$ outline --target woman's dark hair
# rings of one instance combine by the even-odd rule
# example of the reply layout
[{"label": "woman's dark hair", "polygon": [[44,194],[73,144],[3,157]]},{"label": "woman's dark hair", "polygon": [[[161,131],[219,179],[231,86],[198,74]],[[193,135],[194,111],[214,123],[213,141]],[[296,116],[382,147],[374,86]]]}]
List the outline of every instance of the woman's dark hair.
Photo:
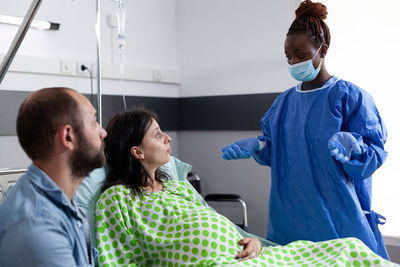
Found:
[{"label": "woman's dark hair", "polygon": [[[157,121],[157,115],[153,112],[143,107],[136,107],[115,115],[110,121],[106,129],[108,134],[104,140],[105,144],[105,154],[110,170],[102,189],[103,191],[112,186],[121,184],[127,186],[131,191],[133,195],[142,195],[142,187],[152,186],[152,181],[149,175],[142,165],[140,161],[131,154],[131,148],[141,144],[145,134],[149,128],[153,119]],[[155,173],[155,180],[162,182],[161,178],[169,179],[167,174],[158,168]]]},{"label": "woman's dark hair", "polygon": [[326,19],[328,13],[326,6],[319,2],[315,3],[309,0],[304,0],[306,1],[301,2],[299,6],[295,12],[296,16],[289,29],[287,35],[298,34],[306,34],[314,44],[318,47],[323,44],[325,44],[329,47],[331,38],[329,29],[327,25],[323,20]]}]

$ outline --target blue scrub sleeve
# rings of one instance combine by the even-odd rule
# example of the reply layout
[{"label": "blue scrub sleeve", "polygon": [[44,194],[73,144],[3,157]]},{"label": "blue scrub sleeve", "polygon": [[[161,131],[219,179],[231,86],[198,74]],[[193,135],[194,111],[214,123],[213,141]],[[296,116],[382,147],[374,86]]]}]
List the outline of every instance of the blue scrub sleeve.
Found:
[{"label": "blue scrub sleeve", "polygon": [[261,120],[261,123],[262,135],[258,137],[258,141],[259,140],[266,143],[265,144],[262,149],[253,155],[253,157],[257,163],[261,164],[259,165],[271,166],[271,138],[270,119],[275,110],[275,108],[280,99],[279,95],[278,97],[270,108],[265,114]]},{"label": "blue scrub sleeve", "polygon": [[271,144],[270,140],[266,139],[265,136],[259,136],[258,139],[259,140],[265,143],[265,144],[261,150],[254,154],[253,153],[253,157],[257,163],[261,164],[259,165],[271,166]]},{"label": "blue scrub sleeve", "polygon": [[355,180],[362,180],[371,176],[384,162],[387,156],[387,152],[384,150],[384,146],[387,136],[387,131],[371,96],[364,91],[360,91],[353,96],[350,96],[348,102],[348,108],[349,114],[345,114],[347,119],[346,127],[346,131],[360,134],[366,147],[366,152],[359,156],[354,156],[347,162],[343,164],[344,170],[348,176]]}]

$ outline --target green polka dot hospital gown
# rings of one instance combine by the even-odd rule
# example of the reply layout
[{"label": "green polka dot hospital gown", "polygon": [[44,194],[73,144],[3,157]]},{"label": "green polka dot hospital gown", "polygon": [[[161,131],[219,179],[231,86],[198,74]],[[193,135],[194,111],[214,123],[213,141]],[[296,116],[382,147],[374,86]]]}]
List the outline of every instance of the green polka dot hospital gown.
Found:
[{"label": "green polka dot hospital gown", "polygon": [[164,189],[158,193],[145,192],[139,197],[134,197],[126,186],[120,185],[112,186],[102,193],[97,203],[96,212],[96,231],[99,254],[98,260],[99,266],[397,266],[376,255],[358,239],[348,238],[315,243],[307,241],[296,241],[285,246],[263,247],[259,256],[253,259],[239,262],[234,256],[244,249],[237,243],[242,237],[233,223],[226,218],[198,201],[191,185],[187,181],[164,180]]}]

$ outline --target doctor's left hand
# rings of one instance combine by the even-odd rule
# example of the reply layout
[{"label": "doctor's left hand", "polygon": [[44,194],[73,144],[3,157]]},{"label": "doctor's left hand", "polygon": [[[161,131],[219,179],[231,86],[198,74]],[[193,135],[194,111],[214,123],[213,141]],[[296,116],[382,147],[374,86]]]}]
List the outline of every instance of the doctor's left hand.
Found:
[{"label": "doctor's left hand", "polygon": [[239,244],[244,246],[244,250],[236,255],[235,257],[240,259],[239,260],[239,261],[243,261],[254,258],[258,257],[261,250],[261,242],[256,238],[244,238],[239,241]]}]

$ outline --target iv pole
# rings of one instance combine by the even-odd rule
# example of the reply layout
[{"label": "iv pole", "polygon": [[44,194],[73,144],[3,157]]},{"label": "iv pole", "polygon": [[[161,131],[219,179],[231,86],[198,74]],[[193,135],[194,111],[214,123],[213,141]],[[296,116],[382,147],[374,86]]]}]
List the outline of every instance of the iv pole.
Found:
[{"label": "iv pole", "polygon": [[97,82],[97,98],[98,106],[97,110],[98,114],[98,122],[102,127],[102,104],[101,91],[102,93],[101,86],[101,77],[102,73],[101,64],[101,37],[100,32],[101,28],[100,25],[101,24],[100,17],[100,0],[96,0],[96,22],[95,26],[96,38],[97,57],[96,55],[97,61],[97,76],[96,74]]},{"label": "iv pole", "polygon": [[[96,36],[97,60],[97,86],[98,92],[97,90],[98,114],[98,121],[100,125],[101,127],[102,125],[102,100],[101,96],[102,92],[101,77],[102,73],[101,62],[101,29],[100,24],[101,26],[100,5],[100,1],[102,0],[96,0],[96,21],[95,28]],[[112,0],[111,1],[120,3],[124,0]]]},{"label": "iv pole", "polygon": [[[95,26],[96,38],[96,46],[97,56],[96,54],[97,62],[97,76],[96,74],[97,82],[97,94],[98,110],[97,108],[98,116],[98,121],[101,127],[102,125],[102,89],[101,78],[102,74],[101,61],[101,17],[100,10],[101,12],[100,6],[101,8],[100,1],[102,0],[96,0],[96,22]],[[110,0],[114,2],[119,2],[123,0],[121,0]]]}]

